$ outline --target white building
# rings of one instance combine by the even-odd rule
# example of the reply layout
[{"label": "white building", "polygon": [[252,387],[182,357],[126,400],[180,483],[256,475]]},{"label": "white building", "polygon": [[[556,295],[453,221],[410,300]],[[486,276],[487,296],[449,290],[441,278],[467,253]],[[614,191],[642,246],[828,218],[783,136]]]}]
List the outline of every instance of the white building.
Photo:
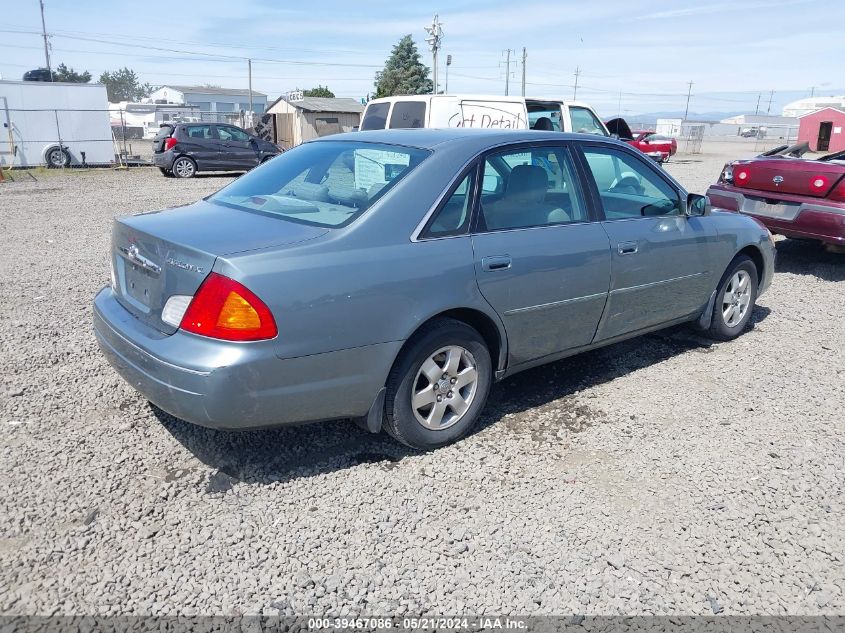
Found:
[{"label": "white building", "polygon": [[[169,122],[196,121],[200,120],[199,106],[189,105],[142,103],[125,102],[109,103],[109,111],[112,126],[118,138],[142,138],[149,139],[154,138],[161,124]],[[126,130],[122,134],[120,130]]]},{"label": "white building", "polygon": [[[220,115],[232,117],[239,115],[240,111],[248,112],[250,108],[249,90],[241,89],[217,88],[200,86],[166,85],[159,88],[152,93],[149,98],[153,103],[168,104],[184,104],[196,106],[206,119],[218,119]],[[267,95],[263,93],[252,91],[252,111],[257,114],[261,114],[265,112],[267,105]]]},{"label": "white building", "polygon": [[802,99],[789,103],[783,108],[782,115],[786,117],[800,117],[814,111],[829,107],[839,109],[845,109],[845,95],[837,96],[815,96]]}]

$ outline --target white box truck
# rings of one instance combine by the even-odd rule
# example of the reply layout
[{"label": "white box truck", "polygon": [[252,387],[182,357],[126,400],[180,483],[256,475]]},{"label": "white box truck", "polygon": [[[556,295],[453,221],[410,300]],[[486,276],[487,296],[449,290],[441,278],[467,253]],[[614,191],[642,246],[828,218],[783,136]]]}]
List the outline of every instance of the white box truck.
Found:
[{"label": "white box truck", "polygon": [[31,81],[0,81],[0,164],[4,167],[29,167],[46,165],[52,167],[76,165],[105,165],[114,163],[115,155],[109,116],[106,88],[100,84],[87,84]]},{"label": "white box truck", "polygon": [[589,105],[583,102],[513,96],[481,95],[409,95],[374,99],[368,102],[362,117],[361,131],[402,128],[453,128],[457,127],[489,129],[537,129],[546,131],[579,132],[610,136],[607,128]]}]

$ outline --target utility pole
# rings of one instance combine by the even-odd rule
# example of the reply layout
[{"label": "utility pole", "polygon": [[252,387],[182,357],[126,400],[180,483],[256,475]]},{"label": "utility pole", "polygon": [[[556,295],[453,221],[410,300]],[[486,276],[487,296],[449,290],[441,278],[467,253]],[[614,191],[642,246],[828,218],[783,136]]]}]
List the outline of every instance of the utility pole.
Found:
[{"label": "utility pole", "polygon": [[684,117],[684,121],[686,121],[688,116],[689,106],[691,95],[691,91],[693,84],[691,80],[688,85],[688,93],[686,103],[685,113]]},{"label": "utility pole", "polygon": [[757,104],[755,108],[755,116],[758,115],[759,111],[759,107],[762,94],[763,93],[758,93],[758,97]]},{"label": "utility pole", "polygon": [[439,77],[438,74],[438,54],[441,47],[441,42],[443,34],[442,25],[439,21],[438,14],[435,13],[431,26],[424,29],[428,34],[426,41],[429,45],[433,58],[433,94],[438,94]]},{"label": "utility pole", "polygon": [[505,68],[505,95],[509,95],[510,63],[511,65],[511,55],[514,51],[511,49],[507,49],[502,52],[506,55]]},{"label": "utility pole", "polygon": [[622,96],[622,92],[619,92],[618,105],[618,117],[622,118],[622,111],[621,106]]},{"label": "utility pole", "polygon": [[811,92],[810,96],[811,98],[814,97],[815,86],[812,86],[811,88]]},{"label": "utility pole", "polygon": [[253,106],[253,101],[252,78],[252,64],[251,59],[248,59],[248,79],[249,101],[249,112],[250,124],[248,127],[252,128],[253,124],[252,118]]},{"label": "utility pole", "polygon": [[573,100],[577,100],[577,95],[578,83],[580,72],[580,68],[576,67],[574,75],[575,79],[573,96]]},{"label": "utility pole", "polygon": [[46,29],[45,19],[44,12],[44,5],[43,0],[39,0],[40,4],[41,17],[42,25],[42,32],[44,43],[44,47],[46,66],[50,75],[52,80],[52,75],[50,58],[49,49],[48,37]]},{"label": "utility pole", "polygon": [[448,93],[448,82],[449,66],[451,65],[452,61],[452,55],[448,53],[446,60],[446,72],[445,87],[444,91],[447,95]]},{"label": "utility pole", "polygon": [[523,47],[522,52],[522,72],[521,93],[524,98],[526,91],[526,66],[527,54],[526,49],[527,48]]},{"label": "utility pole", "polygon": [[774,90],[770,91],[770,96],[769,100],[766,114],[768,115],[766,116],[770,115],[771,107],[773,98]]}]

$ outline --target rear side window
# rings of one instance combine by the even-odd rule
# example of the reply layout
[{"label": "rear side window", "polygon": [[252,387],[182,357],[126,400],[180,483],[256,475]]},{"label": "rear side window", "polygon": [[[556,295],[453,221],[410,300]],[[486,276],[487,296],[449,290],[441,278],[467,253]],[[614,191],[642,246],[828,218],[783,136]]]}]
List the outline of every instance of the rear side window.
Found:
[{"label": "rear side window", "polygon": [[360,128],[361,131],[374,130],[380,130],[386,128],[388,110],[389,110],[390,103],[375,103],[367,106]]},{"label": "rear side window", "polygon": [[474,167],[469,174],[453,189],[446,201],[438,210],[432,218],[421,237],[426,238],[432,238],[459,235],[466,233],[469,226],[471,207],[471,198],[476,169]]},{"label": "rear side window", "polygon": [[608,136],[602,124],[592,112],[586,108],[575,106],[570,106],[569,109],[572,127],[572,131],[578,133],[584,133],[595,134],[603,136]]},{"label": "rear side window", "polygon": [[213,139],[212,125],[194,125],[184,127],[184,135],[189,138],[202,139]]},{"label": "rear side window", "polygon": [[424,127],[426,111],[426,103],[421,101],[409,101],[405,102],[395,102],[390,119],[390,128],[420,128]]}]

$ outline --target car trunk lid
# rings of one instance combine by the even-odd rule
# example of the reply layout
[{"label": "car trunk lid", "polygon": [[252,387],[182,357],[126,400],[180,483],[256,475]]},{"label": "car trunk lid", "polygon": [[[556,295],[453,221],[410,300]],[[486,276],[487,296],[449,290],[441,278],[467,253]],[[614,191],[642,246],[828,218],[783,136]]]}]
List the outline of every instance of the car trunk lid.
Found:
[{"label": "car trunk lid", "polygon": [[326,233],[328,229],[299,224],[201,201],[185,207],[121,218],[114,222],[112,234],[112,258],[114,291],[119,302],[133,315],[163,333],[170,334],[179,329],[162,321],[162,312],[167,301],[173,295],[193,296],[212,268],[217,258],[240,252],[276,246],[290,245],[315,238]]},{"label": "car trunk lid", "polygon": [[783,193],[816,197],[825,197],[834,187],[842,176],[842,167],[833,164],[811,160],[782,158],[766,158],[758,160],[743,161],[733,166],[733,180],[735,185],[745,188],[776,193]]},{"label": "car trunk lid", "polygon": [[171,136],[175,128],[173,126],[165,125],[160,127],[153,141],[153,149],[155,153],[163,152],[166,139]]}]

